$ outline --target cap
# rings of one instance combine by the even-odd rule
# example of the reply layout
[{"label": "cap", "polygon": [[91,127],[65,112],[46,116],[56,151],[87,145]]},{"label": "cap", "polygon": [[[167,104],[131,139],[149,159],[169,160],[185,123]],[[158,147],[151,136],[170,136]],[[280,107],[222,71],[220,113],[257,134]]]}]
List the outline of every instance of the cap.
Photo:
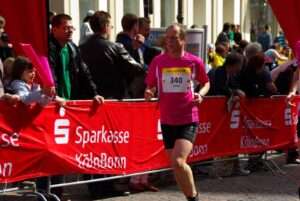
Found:
[{"label": "cap", "polygon": [[93,10],[88,10],[87,12],[87,16],[91,16],[94,15],[95,11]]},{"label": "cap", "polygon": [[214,45],[210,43],[208,43],[207,46],[207,48],[212,49],[214,48]]}]

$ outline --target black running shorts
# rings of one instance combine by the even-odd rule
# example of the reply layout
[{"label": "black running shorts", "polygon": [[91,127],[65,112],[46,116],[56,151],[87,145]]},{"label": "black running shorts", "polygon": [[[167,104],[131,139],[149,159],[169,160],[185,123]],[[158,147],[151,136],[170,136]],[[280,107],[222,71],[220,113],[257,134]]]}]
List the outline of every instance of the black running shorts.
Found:
[{"label": "black running shorts", "polygon": [[163,124],[161,125],[163,138],[164,145],[166,149],[173,149],[175,144],[175,141],[178,139],[185,139],[193,143],[196,137],[198,125],[198,123],[189,123],[191,124],[179,125],[169,125]]}]

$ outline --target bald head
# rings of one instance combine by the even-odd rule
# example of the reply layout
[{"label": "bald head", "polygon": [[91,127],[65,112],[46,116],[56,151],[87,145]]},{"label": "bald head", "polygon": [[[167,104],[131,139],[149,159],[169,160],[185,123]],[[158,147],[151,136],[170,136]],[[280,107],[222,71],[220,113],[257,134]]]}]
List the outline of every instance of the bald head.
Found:
[{"label": "bald head", "polygon": [[175,31],[179,33],[179,35],[180,39],[185,40],[186,34],[186,32],[183,26],[179,24],[175,24],[177,23],[173,24],[168,27],[167,26],[166,32],[171,31]]},{"label": "bald head", "polygon": [[254,43],[250,43],[246,46],[245,51],[245,55],[248,59],[257,54],[258,53],[262,52],[262,48],[261,44],[260,44],[256,42],[252,42]]},{"label": "bald head", "polygon": [[166,31],[166,49],[168,53],[175,57],[181,56],[183,54],[185,45],[185,32],[182,26],[181,26],[177,24],[172,24],[174,25],[169,26]]}]

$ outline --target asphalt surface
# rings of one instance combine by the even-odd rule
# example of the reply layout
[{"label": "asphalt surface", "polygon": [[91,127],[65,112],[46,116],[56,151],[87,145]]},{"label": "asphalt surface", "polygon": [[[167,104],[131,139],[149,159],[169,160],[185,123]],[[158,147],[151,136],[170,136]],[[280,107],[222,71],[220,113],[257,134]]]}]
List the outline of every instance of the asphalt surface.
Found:
[{"label": "asphalt surface", "polygon": [[[205,173],[212,167],[210,166],[201,167],[196,169],[196,184],[200,194],[200,201],[299,201],[297,191],[300,181],[300,165],[285,165],[285,157],[282,155],[274,158],[274,160],[284,172],[284,174],[277,170],[275,174],[270,171],[266,171],[262,170],[257,172],[252,173],[248,176],[212,177]],[[183,201],[186,199],[174,183],[171,173],[154,177],[154,183],[159,187],[160,191],[158,192],[146,192],[130,194],[129,196],[119,196],[103,198],[96,200],[111,201]],[[81,186],[65,187],[65,197],[74,201],[96,201],[90,198],[86,185],[79,185]],[[36,199],[32,197],[22,197],[15,193],[9,193],[9,195],[0,194],[0,201],[35,201]]]}]

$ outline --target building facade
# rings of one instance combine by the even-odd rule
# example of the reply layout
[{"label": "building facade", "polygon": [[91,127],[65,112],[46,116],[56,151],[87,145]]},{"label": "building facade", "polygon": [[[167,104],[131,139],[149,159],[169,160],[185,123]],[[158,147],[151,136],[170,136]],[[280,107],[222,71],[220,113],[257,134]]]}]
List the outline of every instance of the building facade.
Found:
[{"label": "building facade", "polygon": [[88,10],[102,10],[107,11],[111,14],[114,27],[113,39],[116,34],[122,30],[121,25],[121,19],[124,14],[129,13],[133,13],[139,16],[143,16],[147,15],[151,19],[152,27],[165,27],[177,21],[179,17],[183,24],[187,27],[194,25],[200,26],[207,25],[208,32],[207,41],[209,43],[213,43],[221,30],[224,22],[227,22],[240,25],[243,38],[250,40],[250,34],[252,30],[258,31],[265,24],[271,24],[273,32],[277,31],[277,23],[270,9],[265,0],[180,0],[49,0],[51,10],[57,13],[66,13],[72,16],[74,25],[76,29],[74,36],[74,42],[78,42],[80,33],[79,32],[82,21]]}]

